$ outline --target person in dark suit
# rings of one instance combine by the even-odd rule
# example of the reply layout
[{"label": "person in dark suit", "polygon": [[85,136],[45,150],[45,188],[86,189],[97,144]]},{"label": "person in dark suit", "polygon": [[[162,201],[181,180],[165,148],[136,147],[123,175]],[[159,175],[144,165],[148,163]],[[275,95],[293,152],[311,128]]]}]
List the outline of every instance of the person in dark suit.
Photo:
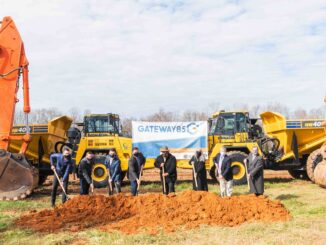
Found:
[{"label": "person in dark suit", "polygon": [[89,193],[89,189],[90,191],[90,188],[92,193],[94,191],[94,187],[92,179],[92,172],[94,164],[94,153],[90,151],[88,151],[87,153],[86,151],[86,156],[81,160],[78,166],[78,175],[80,179],[80,195],[88,195]]},{"label": "person in dark suit", "polygon": [[205,157],[203,154],[201,149],[199,149],[192,157],[189,162],[190,165],[193,165],[193,190],[204,191],[208,191],[207,178],[207,176],[205,164]]},{"label": "person in dark suit", "polygon": [[223,146],[220,151],[221,152],[217,154],[213,160],[216,167],[217,171],[218,180],[220,185],[220,193],[221,197],[227,196],[231,196],[232,194],[233,179],[233,175],[231,165],[231,161],[230,157],[226,154],[226,148]]},{"label": "person in dark suit", "polygon": [[133,196],[136,196],[137,194],[137,188],[140,183],[140,178],[142,167],[144,167],[146,160],[146,159],[141,152],[140,153],[138,147],[134,147],[133,149],[133,153],[128,162],[128,170],[127,175],[131,185],[131,192]]},{"label": "person in dark suit", "polygon": [[258,147],[254,146],[256,147],[253,147],[252,151],[249,155],[245,160],[248,167],[248,176],[250,189],[250,193],[253,193],[258,196],[258,195],[262,195],[264,192],[264,179],[263,172],[264,166],[262,157],[258,155]]},{"label": "person in dark suit", "polygon": [[[166,146],[161,149],[162,154],[157,157],[154,163],[154,164],[156,168],[160,168],[160,175],[162,184],[163,194],[169,195],[167,194],[171,193],[175,193],[175,183],[177,179],[176,159],[169,151],[168,147]],[[165,187],[164,186],[163,177],[165,181]],[[164,170],[164,176],[163,173],[163,168]],[[165,188],[165,192],[164,191]]]}]

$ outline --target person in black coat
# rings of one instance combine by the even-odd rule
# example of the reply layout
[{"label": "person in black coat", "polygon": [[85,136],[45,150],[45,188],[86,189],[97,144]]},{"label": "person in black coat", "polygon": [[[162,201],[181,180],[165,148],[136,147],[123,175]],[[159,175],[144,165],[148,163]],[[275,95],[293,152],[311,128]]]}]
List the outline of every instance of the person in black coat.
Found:
[{"label": "person in black coat", "polygon": [[264,177],[263,172],[264,166],[262,157],[258,155],[258,149],[257,147],[253,147],[252,151],[249,155],[245,160],[248,168],[248,176],[250,189],[250,193],[253,193],[258,196],[258,195],[262,195],[264,192]]},{"label": "person in black coat", "polygon": [[[171,193],[175,193],[175,183],[177,179],[176,159],[172,154],[171,155],[167,146],[166,146],[161,149],[162,154],[157,157],[154,163],[154,164],[156,168],[160,168],[160,178],[161,178],[163,194],[169,195],[167,194]],[[165,181],[165,187],[164,186],[163,177]],[[164,177],[163,174],[163,168],[164,170]],[[165,192],[164,191],[165,188]]]},{"label": "person in black coat", "polygon": [[141,171],[145,164],[146,160],[146,159],[136,146],[133,149],[133,153],[131,157],[128,162],[128,169],[127,176],[131,184],[131,192],[133,196],[136,196],[137,194],[137,188],[140,183],[140,175],[142,174]]},{"label": "person in black coat", "polygon": [[231,196],[232,194],[233,179],[233,175],[231,165],[231,161],[230,157],[226,154],[226,148],[222,147],[220,151],[213,160],[215,164],[217,171],[218,180],[220,185],[220,193],[221,197],[227,196]]},{"label": "person in black coat", "polygon": [[83,195],[87,195],[89,194],[89,190],[90,188],[92,193],[94,189],[94,188],[91,175],[92,175],[92,171],[94,163],[94,156],[93,152],[89,152],[91,151],[87,152],[85,157],[80,161],[78,168],[78,175],[80,179],[80,194]]},{"label": "person in black coat", "polygon": [[[189,162],[189,164],[193,166],[193,190],[206,191],[208,191],[207,178],[207,176],[205,164],[205,158],[201,150],[201,149],[197,151],[196,152],[192,157]],[[196,185],[197,183],[197,187]]]}]

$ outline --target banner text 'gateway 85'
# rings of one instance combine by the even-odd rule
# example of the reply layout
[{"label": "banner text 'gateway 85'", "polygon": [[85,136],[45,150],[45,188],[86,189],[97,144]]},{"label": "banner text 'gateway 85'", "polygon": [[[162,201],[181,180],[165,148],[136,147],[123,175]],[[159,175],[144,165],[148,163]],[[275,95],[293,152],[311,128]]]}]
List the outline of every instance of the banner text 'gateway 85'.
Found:
[{"label": "banner text 'gateway 85'", "polygon": [[132,129],[133,147],[138,147],[143,154],[148,158],[156,158],[160,153],[160,149],[165,146],[169,147],[171,153],[178,159],[190,159],[197,149],[202,149],[204,154],[207,155],[207,121],[179,122],[144,122],[132,121]]}]

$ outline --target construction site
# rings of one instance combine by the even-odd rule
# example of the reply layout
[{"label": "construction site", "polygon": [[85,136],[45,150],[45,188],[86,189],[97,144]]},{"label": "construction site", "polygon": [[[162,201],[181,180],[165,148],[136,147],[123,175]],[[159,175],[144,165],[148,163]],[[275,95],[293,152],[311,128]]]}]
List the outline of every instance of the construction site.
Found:
[{"label": "construction site", "polygon": [[[46,80],[43,87],[33,91],[33,61],[23,35],[31,31],[27,23],[14,21],[14,16],[0,16],[0,125],[0,244],[225,244],[326,244],[326,88],[325,83],[321,83],[317,108],[314,118],[271,109],[259,110],[231,107],[226,104],[216,107],[212,111],[176,117],[161,110],[151,116],[126,115],[123,102],[117,102],[116,112],[110,108],[110,100],[117,91],[109,86],[95,87],[88,91],[92,96],[86,99],[74,92],[64,103],[76,104],[81,111],[85,100],[101,100],[100,93],[113,94],[107,96],[108,105],[95,105],[96,113],[88,111],[78,117],[70,113],[58,113],[48,116],[44,124],[30,116],[33,112],[33,101],[43,94],[59,107],[61,102],[60,94],[65,92],[65,82],[58,81],[57,91],[47,91]],[[261,160],[263,191],[258,191],[252,167],[259,156]],[[172,190],[170,184],[172,179],[165,152],[175,156],[175,177]],[[222,175],[225,158],[229,159],[231,191],[221,185],[230,177]],[[202,174],[207,187],[199,188],[200,181],[194,160],[203,159]],[[115,159],[119,159],[118,180],[114,180],[112,166]],[[90,161],[89,182],[83,171],[83,161]],[[135,180],[131,178],[133,159],[139,164]],[[137,148],[144,156],[144,162],[140,164],[134,152]],[[302,93],[296,104],[303,104],[311,98]],[[135,105],[146,100],[145,91],[142,96],[131,103]],[[181,91],[177,80],[168,89]],[[71,161],[71,168],[65,167],[61,174],[59,166]],[[242,99],[234,95],[232,101],[239,104]],[[287,97],[295,96],[294,92],[287,90]],[[144,107],[139,114],[148,115]],[[112,150],[117,155],[110,160]],[[227,191],[228,195],[221,194],[224,187]],[[248,89],[246,96],[253,97]],[[325,55],[321,59],[326,66]],[[148,99],[148,105],[156,101]],[[166,86],[159,82],[158,88]],[[167,94],[162,100],[171,98]],[[124,90],[126,97],[131,95]],[[164,162],[158,163],[161,156]],[[202,157],[197,159],[198,151]]]}]

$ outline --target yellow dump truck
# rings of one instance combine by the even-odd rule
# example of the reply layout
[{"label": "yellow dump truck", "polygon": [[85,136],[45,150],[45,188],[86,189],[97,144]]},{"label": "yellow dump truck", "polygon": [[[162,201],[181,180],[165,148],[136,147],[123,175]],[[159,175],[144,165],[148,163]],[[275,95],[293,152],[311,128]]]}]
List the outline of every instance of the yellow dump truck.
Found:
[{"label": "yellow dump truck", "polygon": [[322,125],[322,120],[287,120],[281,114],[272,112],[265,112],[260,115],[260,119],[254,118],[250,118],[248,112],[229,112],[221,111],[214,114],[209,121],[209,158],[208,165],[210,168],[210,175],[215,178],[215,167],[213,163],[213,159],[220,150],[222,146],[225,146],[232,161],[232,168],[235,184],[246,184],[245,167],[243,161],[248,155],[254,146],[258,146],[265,160],[265,168],[276,170],[288,170],[291,175],[295,178],[307,178],[307,168],[306,164],[309,154],[320,147],[326,139]]},{"label": "yellow dump truck", "polygon": [[123,179],[128,168],[128,161],[131,155],[132,147],[132,142],[131,138],[124,136],[122,132],[121,122],[118,114],[107,113],[109,114],[95,114],[85,115],[83,123],[78,123],[73,127],[68,130],[68,135],[69,143],[72,145],[74,152],[73,158],[77,166],[82,158],[84,157],[87,151],[93,151],[95,154],[95,165],[93,169],[92,176],[95,187],[99,188],[107,186],[108,181],[107,174],[107,170],[104,164],[105,157],[108,153],[109,149],[113,148],[116,149],[118,156],[121,161],[121,168],[123,172],[122,179]]},{"label": "yellow dump truck", "polygon": [[[59,152],[67,140],[66,133],[70,127],[72,122],[72,119],[66,116],[62,116],[54,119],[48,122],[48,124],[40,124],[30,125],[30,131],[32,138],[27,151],[26,156],[29,162],[33,164],[38,170],[39,174],[39,184],[42,184],[46,179],[48,175],[52,175],[53,173],[50,167],[50,154],[55,152]],[[22,141],[18,141],[12,140],[9,146],[9,151],[14,153],[18,153],[20,149]],[[13,127],[12,133],[15,135],[24,135],[26,132],[26,126],[17,125]],[[22,175],[21,178],[25,178]]]}]

